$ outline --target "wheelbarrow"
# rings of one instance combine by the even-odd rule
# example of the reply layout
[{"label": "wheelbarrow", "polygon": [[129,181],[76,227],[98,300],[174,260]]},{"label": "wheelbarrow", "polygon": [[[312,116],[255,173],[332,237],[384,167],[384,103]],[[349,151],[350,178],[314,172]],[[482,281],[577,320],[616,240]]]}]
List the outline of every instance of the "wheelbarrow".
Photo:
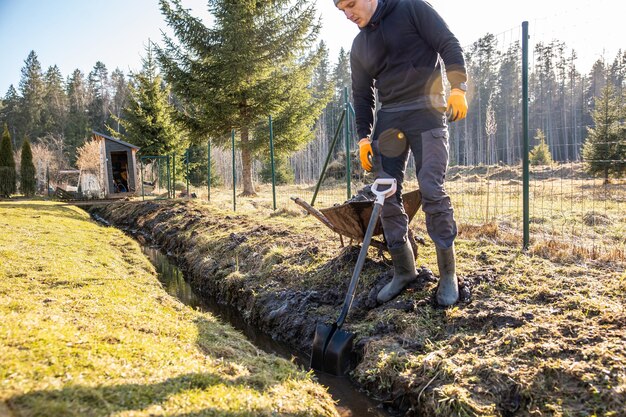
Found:
[{"label": "wheelbarrow", "polygon": [[[320,221],[326,226],[339,235],[342,247],[344,245],[343,238],[344,236],[359,243],[363,241],[368,224],[373,208],[374,200],[364,201],[349,201],[342,204],[318,210],[300,198],[292,197],[292,200]],[[402,194],[403,204],[410,223],[421,205],[421,194],[419,190],[415,190]],[[384,240],[383,228],[379,219],[372,234],[375,236],[383,235],[383,240],[372,239],[370,245],[384,251],[388,250]],[[409,228],[408,238],[417,259],[417,247],[416,240],[411,230]]]}]

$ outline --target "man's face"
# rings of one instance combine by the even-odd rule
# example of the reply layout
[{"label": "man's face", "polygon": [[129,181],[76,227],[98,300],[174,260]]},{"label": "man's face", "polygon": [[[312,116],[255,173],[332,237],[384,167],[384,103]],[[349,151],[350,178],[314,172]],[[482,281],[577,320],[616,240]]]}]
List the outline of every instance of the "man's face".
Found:
[{"label": "man's face", "polygon": [[343,11],[347,18],[356,24],[361,28],[365,27],[368,24],[376,9],[378,1],[376,0],[342,0],[337,4],[337,8],[342,11]]}]

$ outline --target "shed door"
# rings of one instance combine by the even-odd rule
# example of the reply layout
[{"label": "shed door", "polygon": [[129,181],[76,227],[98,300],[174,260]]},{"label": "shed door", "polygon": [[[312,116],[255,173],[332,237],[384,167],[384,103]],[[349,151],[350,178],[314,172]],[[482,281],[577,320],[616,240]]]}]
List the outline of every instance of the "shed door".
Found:
[{"label": "shed door", "polygon": [[111,152],[111,163],[112,167],[113,183],[114,187],[113,192],[116,193],[128,192],[130,190],[129,186],[128,157],[128,152]]}]

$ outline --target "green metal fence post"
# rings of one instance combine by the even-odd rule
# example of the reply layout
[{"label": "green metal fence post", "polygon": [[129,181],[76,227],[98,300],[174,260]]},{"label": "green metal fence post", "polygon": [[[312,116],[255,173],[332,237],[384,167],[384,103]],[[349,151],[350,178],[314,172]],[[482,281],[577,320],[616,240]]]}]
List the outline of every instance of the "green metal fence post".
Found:
[{"label": "green metal fence post", "polygon": [[171,198],[171,186],[170,167],[170,155],[167,155],[166,157],[167,171],[167,177],[168,195],[168,199]]},{"label": "green metal fence post", "polygon": [[211,142],[212,141],[208,140],[207,145],[208,158],[207,159],[208,166],[207,181],[208,201],[210,201],[211,189]]},{"label": "green metal fence post", "polygon": [[143,160],[144,159],[140,158],[140,173],[141,185],[142,197],[142,201],[145,201],[144,184],[143,173],[144,171]]},{"label": "green metal fence post", "polygon": [[[351,138],[355,137],[356,133],[353,129],[353,122],[356,118],[355,112],[352,103],[348,102],[348,111],[347,113],[349,117],[348,119],[349,133],[349,137]],[[361,138],[356,138],[357,142]]]},{"label": "green metal fence post", "polygon": [[159,190],[159,192],[163,185],[162,177],[163,178],[162,170],[162,166],[161,161],[159,158],[157,161],[158,162],[157,167],[157,178]]},{"label": "green metal fence post", "polygon": [[50,183],[49,170],[49,166],[46,166],[46,192],[48,197],[50,197]]},{"label": "green metal fence post", "polygon": [[276,210],[276,190],[275,169],[274,156],[273,133],[273,124],[271,114],[269,117],[269,123],[270,145],[270,160],[271,164],[272,182],[273,206],[273,210]]},{"label": "green metal fence post", "polygon": [[528,76],[529,46],[529,25],[527,21],[522,22],[522,106],[523,116],[523,165],[523,249],[527,250],[529,246],[530,235],[529,228],[530,215],[529,192],[529,80]]},{"label": "green metal fence post", "polygon": [[176,175],[176,162],[175,153],[173,153],[172,156],[172,178],[173,190],[173,194],[174,198],[176,197],[175,193]]},{"label": "green metal fence post", "polygon": [[186,195],[188,199],[190,197],[189,188],[189,166],[190,160],[189,162],[190,155],[189,148],[187,148],[185,152],[186,168],[185,174],[186,178]]},{"label": "green metal fence post", "polygon": [[344,111],[345,117],[344,132],[346,159],[346,183],[347,199],[349,200],[351,197],[351,160],[350,145],[349,124],[350,116],[348,106],[348,92],[347,87],[344,87]]},{"label": "green metal fence post", "polygon": [[232,154],[232,166],[233,188],[233,211],[236,211],[236,169],[235,162],[236,164],[235,155],[235,131],[233,128],[231,132]]}]

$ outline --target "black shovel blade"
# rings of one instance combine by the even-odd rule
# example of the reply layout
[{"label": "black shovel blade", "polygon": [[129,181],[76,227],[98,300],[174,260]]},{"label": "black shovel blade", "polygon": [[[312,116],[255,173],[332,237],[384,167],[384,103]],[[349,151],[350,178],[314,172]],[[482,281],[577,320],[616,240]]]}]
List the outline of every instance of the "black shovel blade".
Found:
[{"label": "black shovel blade", "polygon": [[336,323],[331,326],[322,323],[318,323],[316,327],[315,335],[313,340],[311,357],[310,368],[320,371],[324,371],[324,362],[325,350],[333,335],[336,329]]},{"label": "black shovel blade", "polygon": [[338,328],[332,335],[324,354],[324,371],[335,376],[343,376],[348,371],[352,357],[352,352],[353,342],[355,335],[351,333]]}]

